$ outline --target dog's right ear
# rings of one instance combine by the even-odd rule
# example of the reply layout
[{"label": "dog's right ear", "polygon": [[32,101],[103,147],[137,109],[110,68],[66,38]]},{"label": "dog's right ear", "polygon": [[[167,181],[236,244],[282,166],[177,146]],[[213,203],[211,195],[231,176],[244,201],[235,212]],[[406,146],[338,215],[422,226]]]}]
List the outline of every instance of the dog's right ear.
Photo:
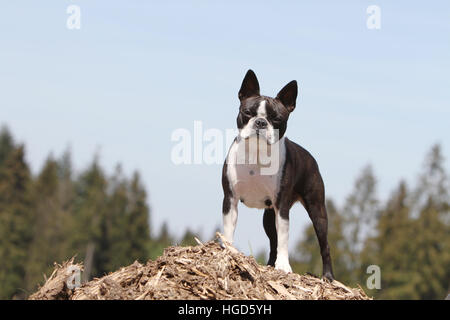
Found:
[{"label": "dog's right ear", "polygon": [[256,76],[254,72],[250,69],[249,69],[246,74],[243,80],[238,96],[241,101],[249,97],[254,96],[259,96],[260,94],[260,89],[258,81]]}]

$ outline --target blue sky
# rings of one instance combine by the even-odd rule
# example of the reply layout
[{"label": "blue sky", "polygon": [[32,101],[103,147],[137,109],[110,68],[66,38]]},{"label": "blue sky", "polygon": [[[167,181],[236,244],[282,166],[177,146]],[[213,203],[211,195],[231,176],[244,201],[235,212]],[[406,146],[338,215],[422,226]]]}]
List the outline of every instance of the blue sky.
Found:
[{"label": "blue sky", "polygon": [[[95,152],[99,151],[101,163],[112,173],[116,164],[121,163],[126,173],[140,170],[148,191],[154,230],[167,220],[171,231],[180,235],[187,226],[209,236],[215,227],[221,225],[221,165],[175,165],[171,162],[172,132],[180,127],[193,130],[194,120],[202,120],[204,129],[215,128],[222,130],[234,128],[238,105],[237,93],[246,70],[252,67],[259,79],[262,93],[273,96],[290,80],[297,79],[300,91],[297,107],[289,121],[287,136],[309,150],[319,163],[328,195],[342,205],[351,189],[354,179],[364,165],[372,163],[378,179],[378,195],[384,199],[401,178],[414,181],[427,151],[433,143],[441,142],[445,157],[449,158],[450,114],[450,3],[446,1],[421,2],[401,1],[245,1],[125,1],[2,1],[0,13],[0,123],[8,125],[19,141],[26,143],[28,160],[36,174],[50,152],[58,156],[70,145],[76,169],[81,170],[90,163]],[[261,212],[241,207],[236,236],[236,245],[246,253],[269,247],[263,230]],[[309,221],[306,212],[297,205],[291,212],[291,250]],[[81,30],[66,29],[67,7],[74,4],[81,8]],[[381,30],[368,30],[366,8],[374,4],[381,8]]]}]

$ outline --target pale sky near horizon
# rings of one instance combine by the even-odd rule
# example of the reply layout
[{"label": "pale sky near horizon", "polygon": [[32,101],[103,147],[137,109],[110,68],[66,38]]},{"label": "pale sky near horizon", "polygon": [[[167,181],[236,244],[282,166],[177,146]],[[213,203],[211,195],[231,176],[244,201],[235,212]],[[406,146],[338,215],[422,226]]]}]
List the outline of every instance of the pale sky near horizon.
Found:
[{"label": "pale sky near horizon", "polygon": [[[102,164],[111,174],[118,162],[128,174],[137,169],[141,173],[148,192],[154,231],[166,220],[171,231],[180,236],[186,227],[200,231],[205,238],[211,235],[216,226],[221,226],[221,165],[176,165],[171,162],[172,132],[180,127],[193,131],[194,121],[202,121],[203,129],[215,128],[223,131],[235,128],[238,105],[237,92],[247,69],[252,68],[258,76],[262,94],[273,96],[289,81],[296,79],[299,84],[299,99],[288,125],[287,136],[310,151],[317,160],[325,182],[327,195],[341,205],[352,188],[355,177],[366,164],[372,164],[377,178],[379,198],[385,199],[402,177],[414,184],[426,153],[434,142],[441,143],[449,169],[450,105],[450,2],[372,1],[248,1],[244,2],[182,1],[159,2],[147,1],[64,0],[63,1],[3,1],[0,7],[0,125],[6,124],[18,140],[26,144],[28,161],[34,173],[39,171],[50,151],[57,157],[70,145],[76,170],[87,168],[97,150]],[[235,244],[246,253],[268,248],[260,211],[241,206]],[[290,249],[294,247],[309,219],[305,211],[298,205],[291,212]],[[381,30],[369,30],[366,26],[368,5],[378,5],[381,10]],[[66,8],[77,4],[81,10],[81,30],[68,30]]]}]

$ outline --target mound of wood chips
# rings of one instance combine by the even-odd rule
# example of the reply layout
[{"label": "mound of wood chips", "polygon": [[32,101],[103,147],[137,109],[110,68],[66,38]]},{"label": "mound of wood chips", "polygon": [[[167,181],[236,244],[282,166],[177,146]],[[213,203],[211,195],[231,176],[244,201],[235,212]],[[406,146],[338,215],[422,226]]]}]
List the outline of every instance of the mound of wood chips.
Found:
[{"label": "mound of wood chips", "polygon": [[370,299],[361,288],[349,288],[336,280],[331,283],[310,275],[302,275],[276,270],[272,267],[259,265],[253,257],[247,257],[222,239],[223,247],[218,243],[214,241],[190,247],[170,247],[164,250],[164,254],[155,261],[150,261],[143,265],[137,262],[101,278],[97,278],[74,289],[69,289],[73,286],[67,281],[73,279],[73,270],[82,269],[81,265],[73,263],[73,259],[55,267],[54,272],[41,288],[28,298],[35,300],[44,300],[67,299],[72,300],[95,299],[257,299],[277,300],[282,299],[302,299],[365,300]]}]

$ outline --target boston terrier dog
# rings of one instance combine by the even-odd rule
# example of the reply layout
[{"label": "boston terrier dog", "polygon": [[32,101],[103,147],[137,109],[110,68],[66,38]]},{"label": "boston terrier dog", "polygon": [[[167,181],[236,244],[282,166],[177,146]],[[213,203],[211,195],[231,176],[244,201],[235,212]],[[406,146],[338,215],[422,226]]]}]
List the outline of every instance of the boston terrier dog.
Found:
[{"label": "boston terrier dog", "polygon": [[298,88],[295,80],[286,85],[275,98],[261,95],[257,78],[253,70],[248,70],[243,81],[238,95],[240,103],[237,125],[239,132],[229,150],[222,172],[222,184],[224,193],[223,206],[223,222],[225,239],[232,244],[238,213],[238,202],[240,201],[250,208],[264,209],[263,225],[270,242],[270,253],[268,264],[286,272],[292,272],[289,262],[288,253],[289,212],[295,202],[300,201],[307,211],[312,222],[318,239],[323,265],[323,277],[330,281],[334,279],[327,235],[328,221],[325,203],[324,185],[317,163],[309,152],[284,136],[289,115],[295,109]]}]

